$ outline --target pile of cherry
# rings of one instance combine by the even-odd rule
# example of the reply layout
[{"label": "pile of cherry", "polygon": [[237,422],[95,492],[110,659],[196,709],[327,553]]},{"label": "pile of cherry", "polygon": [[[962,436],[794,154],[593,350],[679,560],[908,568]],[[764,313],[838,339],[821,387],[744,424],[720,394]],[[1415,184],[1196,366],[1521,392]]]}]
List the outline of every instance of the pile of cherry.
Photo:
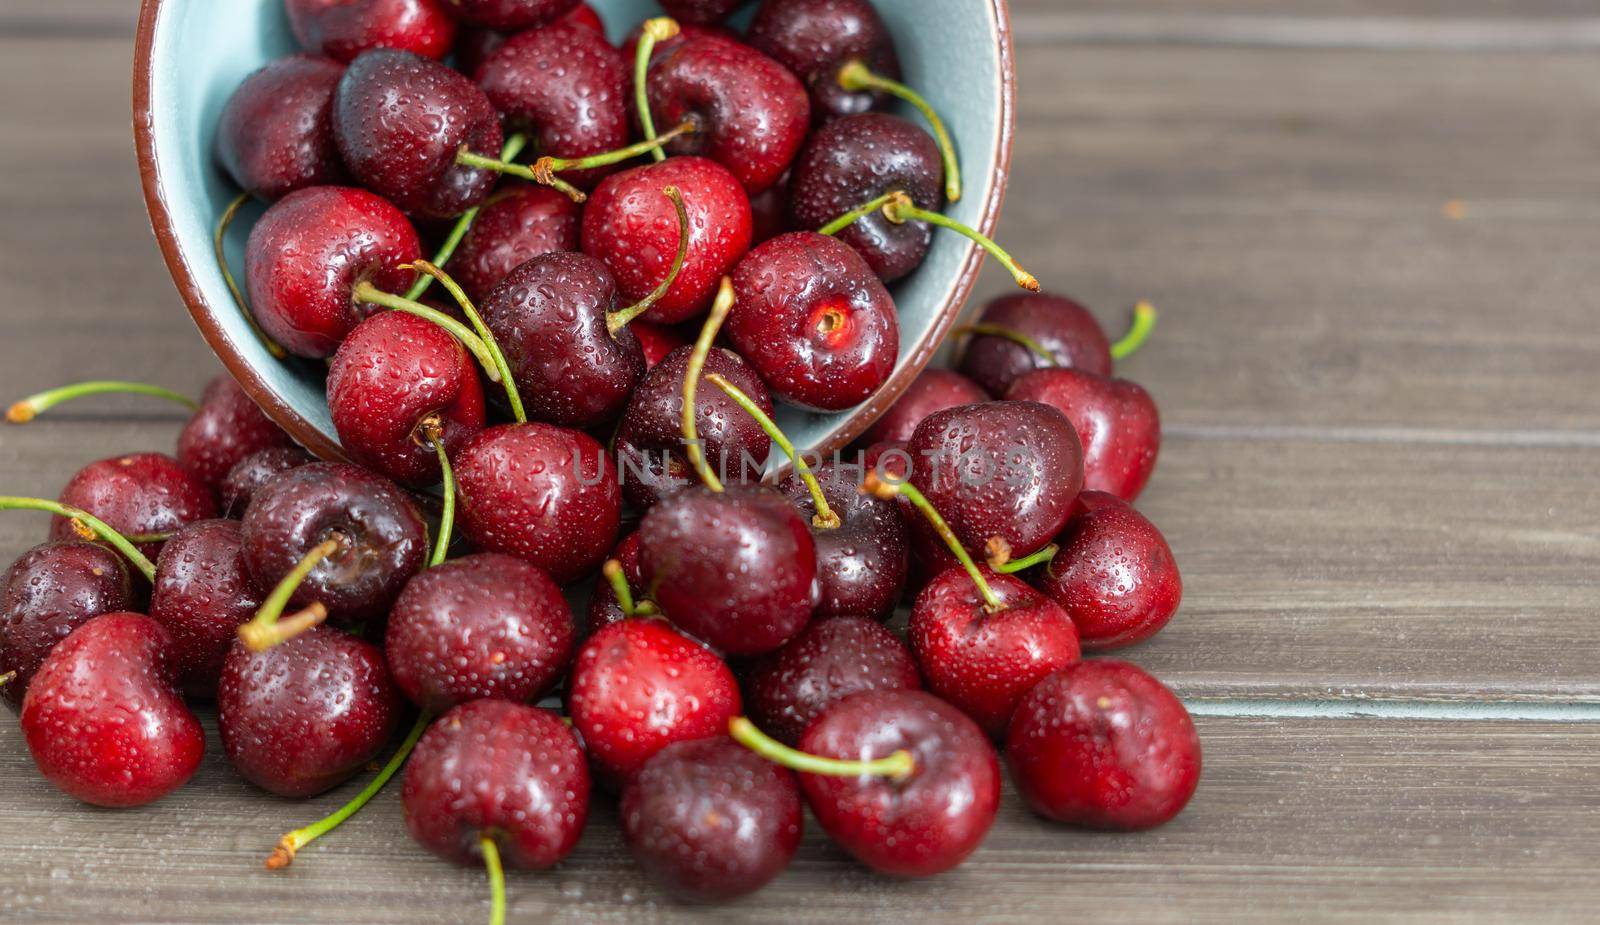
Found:
[{"label": "pile of cherry", "polygon": [[[635,32],[630,54],[607,44],[593,10],[570,0],[287,0],[290,23],[308,51],[254,73],[227,104],[219,134],[220,161],[248,193],[272,203],[249,234],[244,304],[273,351],[328,363],[329,406],[349,463],[314,461],[224,377],[195,402],[154,385],[84,382],[19,401],[8,416],[20,424],[65,399],[121,390],[166,397],[195,407],[172,456],[145,452],[91,463],[53,501],[3,496],[0,507],[52,511],[52,540],[23,554],[0,584],[0,682],[42,775],[68,794],[97,806],[140,806],[175,790],[197,769],[206,739],[190,702],[214,701],[225,756],[245,780],[282,797],[310,798],[362,773],[415,718],[382,770],[339,812],[284,836],[267,865],[276,869],[355,812],[404,767],[401,802],[413,838],[445,859],[486,867],[503,917],[503,867],[545,869],[572,851],[586,823],[592,782],[620,799],[623,836],[645,872],[679,897],[717,901],[757,890],[787,867],[800,841],[803,803],[833,840],[876,871],[928,876],[962,863],[992,827],[1000,798],[999,742],[1021,796],[1044,817],[1091,828],[1146,829],[1176,816],[1197,786],[1201,750],[1189,714],[1166,687],[1128,662],[1080,657],[1148,639],[1178,609],[1181,579],[1162,534],[1131,505],[1154,470],[1161,429],[1150,395],[1111,369],[1147,335],[1154,314],[1141,307],[1130,335],[1113,345],[1085,309],[1057,295],[1018,294],[993,301],[969,329],[959,371],[926,370],[846,459],[800,455],[770,420],[774,399],[824,411],[855,406],[885,384],[899,347],[890,282],[916,269],[960,184],[947,132],[898,76],[892,41],[868,0],[765,0],[743,38],[721,25],[734,0],[678,0]],[[893,95],[916,102],[935,131],[874,110]],[[791,457],[792,472],[771,486],[759,478],[774,443]],[[595,589],[579,620],[562,589],[582,581]],[[885,624],[911,600],[905,640]],[[443,238],[431,261],[413,222]],[[1038,284],[985,239],[1027,289]]]}]

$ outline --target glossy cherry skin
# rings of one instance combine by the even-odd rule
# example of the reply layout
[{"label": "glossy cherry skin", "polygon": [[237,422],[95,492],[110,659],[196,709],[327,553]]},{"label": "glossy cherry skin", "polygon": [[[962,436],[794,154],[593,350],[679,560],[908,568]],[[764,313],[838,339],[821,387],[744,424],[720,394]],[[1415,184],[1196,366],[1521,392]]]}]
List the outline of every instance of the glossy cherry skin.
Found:
[{"label": "glossy cherry skin", "polygon": [[[464,74],[474,75],[483,62],[507,40],[508,36],[503,32],[465,23],[460,31],[456,47],[456,65]],[[596,11],[586,3],[580,3],[561,19],[561,20],[593,29],[604,35],[605,25]]]},{"label": "glossy cherry skin", "polygon": [[216,491],[220,491],[223,481],[235,465],[245,458],[261,450],[293,447],[293,440],[266,415],[231,377],[220,374],[210,382],[202,394],[199,408],[185,425],[177,440],[176,459]]},{"label": "glossy cherry skin", "polygon": [[209,699],[215,695],[225,659],[234,643],[238,627],[253,617],[265,596],[255,587],[245,569],[240,525],[237,521],[216,519],[197,522],[183,527],[168,541],[159,557],[150,602],[150,617],[163,625],[171,636],[169,656],[183,691],[192,698]]},{"label": "glossy cherry skin", "polygon": [[246,249],[246,277],[253,314],[265,333],[291,353],[308,358],[329,357],[358,322],[379,308],[355,303],[352,293],[356,283],[365,279],[387,292],[405,292],[414,275],[400,266],[421,258],[421,244],[414,229],[399,210],[385,200],[365,190],[346,187],[313,187],[292,193],[271,206],[252,229]]},{"label": "glossy cherry skin", "polygon": [[[89,512],[126,537],[170,533],[186,524],[217,516],[213,493],[201,479],[172,457],[158,453],[136,453],[93,462],[78,471],[68,482],[58,497],[60,503]],[[76,539],[80,537],[65,517],[52,516],[50,537],[57,540]],[[153,559],[161,552],[161,541],[135,543],[144,555]]]},{"label": "glossy cherry skin", "polygon": [[889,442],[905,443],[909,440],[917,425],[930,414],[950,408],[989,401],[991,396],[965,376],[948,369],[929,367],[917,376],[896,401],[859,439],[859,443],[866,445]]},{"label": "glossy cherry skin", "polygon": [[849,615],[884,620],[892,614],[903,593],[909,569],[909,532],[895,503],[859,491],[861,469],[832,463],[812,468],[829,506],[840,522],[835,528],[815,524],[816,505],[805,483],[792,472],[776,486],[791,502],[811,528],[817,557],[818,598],[814,614],[817,618]]},{"label": "glossy cherry skin", "polygon": [[[629,144],[628,100],[632,83],[632,64],[597,31],[585,25],[563,22],[514,34],[489,56],[477,70],[476,79],[496,109],[505,115],[508,129],[528,132],[540,154],[561,158],[578,158],[612,151]],[[616,168],[608,167],[562,173],[562,178],[587,189]]]},{"label": "glossy cherry skin", "polygon": [[1004,395],[1014,381],[1028,371],[1049,366],[1073,368],[1108,377],[1112,370],[1109,342],[1098,322],[1083,306],[1067,297],[1045,293],[1029,294],[1018,293],[1000,297],[987,304],[975,323],[994,326],[1025,335],[1053,355],[1053,361],[1047,362],[1028,348],[1009,339],[991,335],[973,335],[967,343],[957,369],[993,395]]},{"label": "glossy cherry skin", "polygon": [[566,17],[578,4],[578,0],[451,0],[453,12],[463,20],[503,32],[513,32],[543,25]]},{"label": "glossy cherry skin", "polygon": [[703,24],[720,22],[743,4],[746,0],[663,0],[661,6],[671,16],[686,23]]},{"label": "glossy cherry skin", "polygon": [[[882,113],[865,113],[836,120],[817,128],[796,161],[790,188],[791,219],[797,228],[817,229],[869,201],[893,191],[904,192],[921,208],[939,212],[944,206],[943,165],[938,146],[930,135],[917,125],[899,117]],[[883,281],[891,282],[904,277],[923,263],[932,241],[932,227],[924,222],[893,223],[879,211],[860,218],[837,234],[838,239],[856,249]]]},{"label": "glossy cherry skin", "polygon": [[767,761],[725,736],[670,744],[645,763],[623,792],[620,811],[624,841],[646,875],[680,900],[721,903],[757,891],[786,869],[798,848],[804,824],[799,789],[791,772]]},{"label": "glossy cherry skin", "polygon": [[797,74],[809,88],[814,116],[821,120],[857,114],[880,107],[886,99],[882,92],[845,90],[838,80],[842,67],[857,60],[865,64],[875,75],[899,80],[900,68],[892,37],[870,0],[764,0],[745,37],[750,44]]},{"label": "glossy cherry skin", "polygon": [[315,547],[330,539],[339,540],[337,551],[314,566],[291,599],[290,608],[301,608],[320,601],[329,611],[329,620],[338,625],[351,625],[383,617],[410,577],[422,567],[429,551],[427,527],[409,496],[391,481],[354,465],[322,462],[302,466],[282,473],[258,491],[241,521],[246,565],[258,591],[266,594]]},{"label": "glossy cherry skin", "polygon": [[868,691],[921,690],[921,677],[911,653],[895,634],[876,620],[852,615],[813,620],[793,641],[754,662],[744,675],[747,714],[763,731],[792,746],[798,743],[807,728],[832,705],[852,695]]},{"label": "glossy cherry skin", "polygon": [[440,0],[285,0],[290,26],[299,44],[308,51],[324,54],[347,63],[368,49],[387,48],[409,51],[430,58],[442,58],[450,51],[456,32],[456,22],[446,11],[446,4]]},{"label": "glossy cherry skin", "polygon": [[455,459],[458,526],[478,549],[517,556],[546,571],[559,584],[565,585],[599,567],[618,537],[621,519],[621,493],[613,465],[601,444],[584,434],[545,424],[529,423],[491,427],[466,443]]},{"label": "glossy cherry skin", "polygon": [[907,638],[930,691],[970,715],[989,736],[1001,739],[1019,700],[1043,677],[1081,660],[1079,635],[1066,610],[1019,578],[983,570],[990,587],[1006,608],[990,613],[965,569],[953,568],[936,575],[918,595],[912,609]]},{"label": "glossy cherry skin", "polygon": [[705,156],[726,166],[752,196],[771,187],[784,175],[805,141],[811,110],[805,89],[796,77],[780,64],[743,43],[704,35],[675,46],[650,64],[646,88],[654,121],[662,130],[691,121],[696,130],[671,142],[668,149],[672,154]]},{"label": "glossy cherry skin", "polygon": [[1103,651],[1141,642],[1161,630],[1178,610],[1182,595],[1182,579],[1171,550],[1157,526],[1130,505],[1110,494],[1086,490],[1080,497],[1080,509],[1056,540],[1061,549],[1049,564],[1029,572],[1029,580],[1064,609],[1076,625],[1085,650]]},{"label": "glossy cherry skin", "polygon": [[413,576],[390,612],[384,646],[392,677],[409,700],[435,714],[471,700],[486,699],[533,702],[549,692],[567,669],[574,651],[576,631],[572,614],[556,583],[540,569],[512,556],[483,552],[444,563]]},{"label": "glossy cherry skin", "polygon": [[1175,817],[1191,799],[1201,775],[1201,747],[1191,717],[1177,697],[1159,681],[1131,663],[1108,659],[1092,659],[1043,679],[1022,700],[1011,723],[1005,753],[1017,789],[1034,810],[1047,818],[1082,827],[1128,831],[1153,828]]},{"label": "glossy cherry skin", "polygon": [[503,351],[530,417],[566,427],[594,427],[617,419],[646,370],[645,358],[636,336],[626,326],[613,334],[607,329],[607,313],[620,309],[616,279],[601,261],[582,253],[562,252],[540,255],[516,267],[480,304],[482,315]]},{"label": "glossy cherry skin", "polygon": [[52,650],[31,680],[21,711],[21,725],[30,753],[43,776],[62,791],[83,802],[106,807],[131,807],[152,803],[183,785],[198,767],[205,747],[201,723],[182,701],[167,653],[168,635],[158,623],[138,613],[105,613],[77,628]]},{"label": "glossy cherry skin", "polygon": [[647,368],[653,368],[674,350],[692,343],[691,339],[684,336],[678,329],[636,320],[628,325],[638,339],[645,358]]},{"label": "glossy cherry skin", "polygon": [[[630,504],[640,510],[651,508],[662,497],[686,487],[698,478],[689,467],[681,434],[684,383],[692,347],[676,349],[648,372],[631,398],[616,432],[615,445],[623,491]],[[750,396],[769,416],[774,408],[764,383],[744,360],[730,350],[714,348],[709,352],[696,393],[696,430],[708,463],[723,481],[744,482],[761,478],[772,441],[747,413],[704,377],[716,372]]]},{"label": "glossy cherry skin", "polygon": [[300,54],[276,60],[248,76],[228,99],[218,120],[216,146],[217,158],[238,186],[260,199],[270,202],[302,188],[346,182],[347,174],[334,141],[331,117],[334,90],[345,68],[330,58]]},{"label": "glossy cherry skin", "polygon": [[522,263],[546,253],[578,250],[583,208],[564,194],[550,187],[526,184],[513,186],[496,193],[487,200],[445,268],[474,302],[481,303],[491,290]]},{"label": "glossy cherry skin", "polygon": [[579,649],[568,681],[567,706],[573,729],[581,736],[597,778],[609,786],[619,787],[652,756],[671,743],[725,734],[729,720],[741,714],[741,699],[736,680],[728,667],[712,652],[656,619],[629,619],[598,628]]},{"label": "glossy cherry skin", "polygon": [[[626,619],[608,579],[602,575],[597,578],[587,609],[585,625],[581,633],[586,637],[602,627]],[[645,590],[640,553],[640,541],[638,530],[626,534],[607,558],[617,560],[622,567],[623,575],[636,602]]]},{"label": "glossy cherry skin", "polygon": [[1086,488],[1108,492],[1130,502],[1138,498],[1155,468],[1161,440],[1159,412],[1150,394],[1135,382],[1069,369],[1039,369],[1021,376],[1007,392],[1006,399],[1044,402],[1058,408],[1069,418],[1080,437],[1084,451]]},{"label": "glossy cherry skin", "polygon": [[53,541],[29,549],[0,576],[0,675],[16,672],[10,681],[0,687],[0,698],[14,709],[19,709],[32,678],[51,650],[71,632],[101,614],[126,610],[132,605],[133,593],[128,573],[121,556],[98,544]]},{"label": "glossy cherry skin", "polygon": [[829,706],[800,739],[802,752],[841,759],[868,760],[886,757],[901,749],[911,752],[915,766],[910,778],[899,782],[882,777],[826,777],[799,774],[802,790],[817,820],[833,840],[867,866],[882,873],[906,877],[930,876],[956,867],[977,848],[995,821],[1000,794],[998,757],[980,729],[957,709],[922,691],[873,691],[856,694]]},{"label": "glossy cherry skin", "polygon": [[664,295],[641,318],[663,324],[675,324],[703,313],[710,305],[722,277],[729,273],[750,248],[752,233],[750,202],[735,176],[715,161],[693,157],[674,157],[660,163],[637,167],[608,178],[595,189],[583,214],[583,251],[604,261],[616,277],[623,296],[630,304],[646,297],[668,277],[679,246],[679,221],[674,205],[661,191],[671,185],[679,190],[688,216],[690,238],[682,270]]},{"label": "glossy cherry skin", "polygon": [[640,524],[642,566],[650,595],[669,619],[688,633],[731,655],[750,656],[772,651],[797,635],[810,619],[816,598],[817,552],[808,526],[787,499],[768,488],[733,484],[720,494],[700,486],[677,492],[650,509]]},{"label": "glossy cherry skin", "polygon": [[360,183],[408,213],[423,218],[450,218],[484,201],[498,177],[494,172],[457,164],[456,155],[464,149],[486,157],[498,157],[503,141],[499,116],[481,89],[472,81],[442,63],[401,51],[377,49],[363,53],[348,66],[335,95],[333,118],[334,136],[345,164]]},{"label": "glossy cherry skin", "polygon": [[260,450],[243,458],[231,468],[219,487],[221,512],[225,517],[240,518],[256,492],[280,473],[316,461],[309,453],[297,446],[286,446]]},{"label": "glossy cherry skin", "polygon": [[492,836],[505,866],[517,869],[543,869],[558,863],[574,849],[587,821],[591,780],[579,742],[558,716],[544,709],[497,700],[479,700],[460,705],[441,717],[424,733],[407,764],[401,787],[401,803],[408,831],[418,843],[440,857],[465,866],[482,865],[482,835]]},{"label": "glossy cherry skin", "polygon": [[[741,41],[739,34],[726,26],[691,23],[679,20],[679,33],[668,39],[657,41],[652,52],[651,62],[654,62],[685,42],[706,36],[736,41]],[[643,34],[645,20],[641,22],[628,32],[620,46],[626,60],[632,63],[636,61],[638,46]],[[637,112],[632,114],[637,120]]]}]

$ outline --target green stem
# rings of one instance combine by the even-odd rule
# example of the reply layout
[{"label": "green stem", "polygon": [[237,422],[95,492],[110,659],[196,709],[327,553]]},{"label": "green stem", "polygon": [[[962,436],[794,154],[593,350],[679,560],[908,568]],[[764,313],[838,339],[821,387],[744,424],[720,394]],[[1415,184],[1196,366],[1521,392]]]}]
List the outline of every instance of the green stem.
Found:
[{"label": "green stem", "polygon": [[1000,574],[1013,574],[1051,561],[1060,549],[1056,544],[1050,544],[1036,552],[1020,559],[1008,559],[1002,562],[992,560],[987,563],[991,570]]},{"label": "green stem", "polygon": [[1132,355],[1146,342],[1156,325],[1158,314],[1155,308],[1148,301],[1140,301],[1134,307],[1132,320],[1128,330],[1121,339],[1110,346],[1111,357],[1120,360]]},{"label": "green stem", "polygon": [[617,332],[659,301],[676,281],[685,263],[690,236],[689,219],[679,189],[674,186],[666,186],[662,191],[675,207],[679,225],[679,242],[675,257],[668,274],[658,287],[639,302],[627,308],[606,314],[607,330],[614,338]]},{"label": "green stem", "polygon": [[325,559],[335,554],[343,545],[343,537],[327,539],[311,549],[280,581],[264,601],[252,620],[239,627],[238,634],[249,649],[260,652],[283,642],[320,621],[310,622],[316,610],[321,610],[323,619],[327,612],[320,603],[315,603],[295,616],[293,625],[279,619],[283,611],[308,574]]},{"label": "green stem", "polygon": [[39,414],[63,402],[82,397],[104,394],[139,394],[163,398],[186,407],[191,411],[197,411],[200,405],[191,398],[163,387],[130,381],[104,380],[92,380],[66,385],[32,395],[11,405],[6,414],[6,419],[12,423],[20,424],[29,422]]},{"label": "green stem", "polygon": [[453,335],[474,355],[490,380],[497,383],[501,381],[501,374],[486,344],[469,328],[441,311],[406,298],[380,290],[369,281],[363,279],[354,286],[353,297],[357,302],[377,305],[415,315],[438,325]]},{"label": "green stem", "polygon": [[684,135],[694,133],[695,127],[692,122],[684,122],[657,137],[608,152],[579,158],[541,157],[533,166],[534,173],[554,172],[591,169],[620,163],[648,153],[660,153],[666,144]]},{"label": "green stem", "polygon": [[626,617],[653,616],[659,613],[652,601],[635,601],[625,575],[620,561],[613,559],[605,563],[602,570],[603,575],[610,586],[621,610]]},{"label": "green stem", "polygon": [[587,197],[581,190],[553,175],[539,176],[532,168],[505,160],[476,154],[463,147],[456,155],[456,162],[464,165],[511,175],[552,187],[565,194],[575,202],[581,203],[586,201]]},{"label": "green stem", "polygon": [[835,235],[858,220],[883,208],[900,195],[898,192],[891,192],[875,198],[860,206],[850,211],[845,213],[821,228],[818,233],[830,236]]},{"label": "green stem", "polygon": [[480,846],[491,890],[491,902],[490,925],[504,925],[506,910],[506,896],[503,870],[498,846],[490,834],[480,834]]},{"label": "green stem", "polygon": [[12,670],[0,675],[0,689],[12,682],[16,678],[17,674],[16,670]]},{"label": "green stem", "polygon": [[1037,341],[1025,334],[1005,327],[978,323],[957,328],[953,333],[957,335],[977,335],[998,337],[1020,345],[1051,366],[1058,365],[1056,357],[1053,353]]},{"label": "green stem", "polygon": [[36,510],[48,512],[69,519],[85,526],[98,538],[109,544],[130,561],[147,579],[153,581],[156,567],[130,541],[103,521],[86,511],[44,499],[16,496],[0,496],[0,510]]},{"label": "green stem", "polygon": [[862,92],[881,91],[896,97],[910,104],[920,112],[932,128],[944,162],[947,199],[951,202],[960,201],[962,194],[961,175],[953,141],[943,121],[924,97],[904,84],[873,73],[862,61],[857,60],[847,63],[838,73],[838,84],[849,92]]},{"label": "green stem", "polygon": [[696,396],[699,379],[714,341],[734,302],[735,296],[731,279],[724,276],[704,325],[688,359],[683,386],[683,404],[680,421],[687,457],[705,485],[714,492],[723,492],[724,486],[709,465],[697,435],[696,412]]},{"label": "green stem", "polygon": [[969,238],[998,260],[1011,274],[1019,286],[1027,291],[1036,292],[1040,290],[1038,279],[1018,265],[1010,254],[991,239],[974,229],[939,213],[917,207],[907,195],[899,192],[883,208],[884,215],[892,222],[899,224],[908,221],[921,221],[955,231]]},{"label": "green stem", "polygon": [[214,231],[213,240],[215,258],[226,285],[236,305],[252,331],[270,355],[277,359],[284,359],[288,356],[286,350],[270,338],[260,327],[250,310],[228,264],[224,246],[226,234],[241,207],[251,198],[250,193],[241,193],[225,208]]},{"label": "green stem", "polygon": [[744,392],[720,374],[712,373],[705,376],[706,380],[717,386],[732,400],[754,419],[758,425],[789,457],[793,463],[796,471],[810,492],[816,511],[812,521],[813,525],[822,529],[833,529],[840,526],[840,519],[828,504],[819,482],[804,457],[770,417]]},{"label": "green stem", "polygon": [[462,310],[490,354],[504,389],[515,420],[519,423],[525,423],[527,418],[520,394],[507,360],[493,333],[488,327],[468,296],[455,280],[437,265],[429,261],[419,260],[410,265],[430,279],[438,279]]},{"label": "green stem", "polygon": [[[655,47],[659,42],[666,41],[678,35],[681,31],[678,23],[669,17],[658,17],[646,21],[642,26],[634,64],[634,78],[636,106],[644,136],[647,141],[654,141],[657,137],[649,102],[647,85],[648,71]],[[665,160],[667,155],[659,146],[650,151],[656,163]]]},{"label": "green stem", "polygon": [[[442,267],[448,262],[475,221],[481,209],[481,205],[470,208],[459,217],[451,232],[436,253],[431,263]],[[520,133],[515,133],[506,139],[500,155],[500,160],[508,162],[514,160],[527,144],[527,135]],[[419,299],[431,285],[433,278],[425,275],[419,277],[406,294],[406,298],[414,300]]]},{"label": "green stem", "polygon": [[430,416],[431,420],[425,420],[423,427],[424,437],[436,451],[441,470],[442,504],[438,536],[429,563],[429,567],[439,566],[447,557],[452,538],[455,513],[455,486],[452,468],[445,448],[441,426],[436,416]]},{"label": "green stem", "polygon": [[336,828],[364,807],[393,777],[403,765],[426,728],[431,717],[425,710],[417,718],[413,726],[394,754],[367,786],[351,800],[333,813],[310,825],[290,832],[284,835],[265,864],[268,870],[277,870],[289,866],[299,850]]},{"label": "green stem", "polygon": [[729,720],[729,734],[735,740],[757,754],[775,763],[796,771],[822,776],[841,777],[877,776],[899,781],[909,778],[916,769],[913,755],[907,750],[901,749],[883,758],[868,760],[849,760],[820,757],[796,750],[768,736],[745,717],[739,716]]},{"label": "green stem", "polygon": [[1005,605],[995,594],[970,555],[943,517],[918,489],[908,482],[898,481],[882,478],[875,470],[868,473],[861,490],[885,499],[891,499],[898,495],[903,496],[924,514],[931,526],[968,573],[978,590],[989,612],[995,612],[1005,609]]}]

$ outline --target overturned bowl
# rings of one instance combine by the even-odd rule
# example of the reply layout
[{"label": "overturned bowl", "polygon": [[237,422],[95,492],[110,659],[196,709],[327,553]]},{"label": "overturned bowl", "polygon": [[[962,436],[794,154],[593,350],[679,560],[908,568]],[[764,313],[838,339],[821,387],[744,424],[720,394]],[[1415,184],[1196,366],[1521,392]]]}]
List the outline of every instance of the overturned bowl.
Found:
[{"label": "overturned bowl", "polygon": [[[296,51],[280,0],[142,0],[133,77],[133,107],[138,160],[152,226],[174,281],[203,337],[248,394],[301,444],[325,459],[342,457],[326,404],[323,364],[274,359],[261,345],[234,304],[213,255],[212,228],[236,192],[214,160],[214,133],[223,103],[247,75],[272,60]],[[925,95],[947,121],[961,158],[965,195],[945,211],[952,217],[992,235],[1006,188],[1013,125],[1014,75],[1007,0],[874,0],[896,40],[905,80]],[[879,391],[855,408],[826,414],[781,407],[778,421],[799,447],[828,454],[855,439],[894,401],[933,356],[975,284],[983,254],[973,243],[955,233],[938,233],[924,266],[892,287],[901,325],[900,355],[893,375]],[[661,11],[648,0],[591,0],[616,41],[634,24]],[[245,231],[261,209],[244,212],[227,245],[231,265],[241,267]]]}]

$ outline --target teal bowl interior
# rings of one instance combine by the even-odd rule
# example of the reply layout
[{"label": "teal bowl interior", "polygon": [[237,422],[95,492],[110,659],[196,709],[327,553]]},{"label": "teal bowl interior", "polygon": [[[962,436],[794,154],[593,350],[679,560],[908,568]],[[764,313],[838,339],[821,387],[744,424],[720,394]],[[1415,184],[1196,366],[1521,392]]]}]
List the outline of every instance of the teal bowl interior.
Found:
[{"label": "teal bowl interior", "polygon": [[[236,191],[213,159],[213,134],[221,107],[246,74],[296,49],[279,0],[144,0],[134,72],[135,126],[141,172],[153,226],[174,279],[204,337],[229,370],[266,411],[309,449],[328,458],[340,455],[326,406],[321,364],[277,361],[263,349],[233,304],[212,254],[212,227]],[[926,95],[950,125],[961,159],[967,194],[946,211],[956,219],[991,233],[1004,193],[1011,142],[1013,78],[1006,0],[875,0],[896,39],[906,81]],[[955,233],[939,232],[925,265],[893,289],[901,323],[901,353],[895,374],[879,393],[857,408],[825,415],[784,407],[778,419],[799,447],[829,452],[857,437],[904,389],[934,353],[972,288],[982,256],[975,246]],[[661,14],[657,4],[643,0],[593,0],[615,41],[644,17]],[[227,242],[228,258],[238,274],[247,230],[262,209],[254,204],[243,211]]]}]

